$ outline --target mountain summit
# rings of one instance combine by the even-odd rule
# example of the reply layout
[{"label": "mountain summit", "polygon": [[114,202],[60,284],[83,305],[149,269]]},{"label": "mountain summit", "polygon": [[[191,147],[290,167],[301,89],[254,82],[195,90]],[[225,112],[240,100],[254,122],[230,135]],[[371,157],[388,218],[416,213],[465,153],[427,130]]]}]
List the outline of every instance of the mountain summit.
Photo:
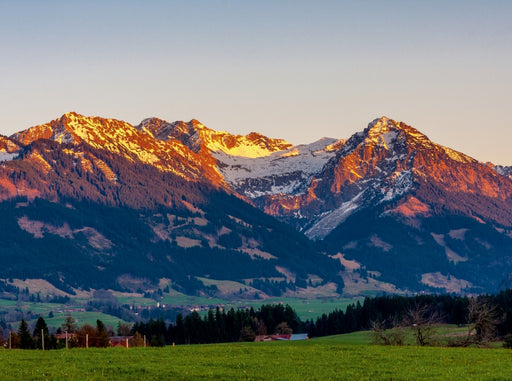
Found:
[{"label": "mountain summit", "polygon": [[[399,214],[403,211],[410,217],[415,209],[419,214],[432,215],[439,209],[448,209],[454,213],[461,213],[469,209],[496,224],[510,225],[509,202],[512,196],[510,183],[488,166],[460,153],[432,142],[417,130],[403,123],[384,117],[372,121],[365,130],[348,139],[314,177],[304,192],[284,197],[268,197],[257,202],[270,214],[281,216],[305,231],[313,239],[323,238],[354,211],[392,203],[405,204],[400,208],[394,208],[394,212]],[[483,202],[484,198],[496,206],[490,211],[489,202]],[[477,203],[473,196],[480,198]]]},{"label": "mountain summit", "polygon": [[[324,295],[341,291],[341,286],[361,288],[361,281],[374,291],[392,291],[391,284],[408,291],[440,290],[457,292],[494,290],[512,274],[512,184],[508,168],[481,163],[466,155],[436,143],[410,125],[385,117],[375,119],[363,130],[346,139],[324,138],[312,143],[294,146],[284,140],[266,137],[254,132],[244,136],[210,129],[197,120],[169,122],[156,118],[146,119],[136,126],[117,120],[68,113],[55,120],[0,139],[0,197],[17,227],[35,239],[57,235],[83,255],[98,259],[98,267],[113,269],[123,245],[121,237],[106,226],[95,226],[93,214],[86,227],[65,217],[73,208],[82,210],[85,202],[94,213],[118,215],[122,209],[133,211],[129,221],[147,234],[141,262],[157,264],[175,277],[177,287],[186,288],[190,279],[196,289],[202,289],[200,278],[218,276],[248,285],[260,278],[280,282],[278,287],[283,293],[304,292],[315,278]],[[45,210],[60,207],[58,220],[39,221],[34,207],[46,199]],[[240,264],[238,270],[231,274],[220,259],[228,257]],[[139,276],[135,265],[117,275],[123,279]],[[138,253],[127,249],[135,262]],[[339,271],[347,265],[352,271]]]},{"label": "mountain summit", "polygon": [[140,130],[150,131],[155,138],[167,141],[171,139],[175,139],[181,142],[196,153],[201,150],[213,152],[222,152],[229,155],[242,157],[255,158],[269,155],[275,152],[290,148],[291,144],[281,139],[272,139],[257,133],[253,132],[245,136],[235,135],[222,131],[215,131],[206,127],[198,121],[194,119],[187,123],[182,121],[170,123],[156,118],[150,118],[142,121],[140,125],[136,127]]}]

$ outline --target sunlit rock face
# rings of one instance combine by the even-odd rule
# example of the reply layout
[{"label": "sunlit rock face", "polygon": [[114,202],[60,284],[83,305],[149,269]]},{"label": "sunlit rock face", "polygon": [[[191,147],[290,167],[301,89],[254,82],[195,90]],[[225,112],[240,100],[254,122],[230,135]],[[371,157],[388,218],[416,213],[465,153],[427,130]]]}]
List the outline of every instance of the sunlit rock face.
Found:
[{"label": "sunlit rock face", "polygon": [[415,213],[419,215],[434,215],[440,210],[463,214],[469,211],[495,223],[510,226],[512,221],[510,202],[512,195],[511,183],[488,166],[460,153],[432,142],[417,130],[403,123],[383,117],[372,121],[365,130],[355,135],[339,146],[319,172],[313,173],[309,184],[298,186],[296,193],[264,195],[254,201],[268,213],[284,218],[306,232],[313,239],[322,239],[351,214],[358,210],[377,206],[389,205],[389,211],[399,215],[403,213],[409,218]]},{"label": "sunlit rock face", "polygon": [[[512,233],[512,184],[510,168],[479,162],[464,154],[435,143],[413,127],[386,117],[375,119],[362,131],[346,139],[323,138],[315,142],[294,146],[281,139],[266,137],[254,132],[243,136],[210,129],[197,120],[170,122],[155,118],[146,119],[136,126],[119,120],[84,116],[71,112],[51,122],[29,128],[10,137],[0,137],[0,201],[23,197],[31,200],[41,198],[54,202],[70,199],[84,200],[109,206],[142,209],[165,207],[182,208],[196,213],[197,206],[208,202],[211,192],[226,192],[285,222],[315,241],[320,241],[332,256],[342,252],[346,260],[354,260],[386,281],[408,288],[435,287],[435,281],[474,290],[498,283],[512,272],[511,241]],[[179,236],[178,244],[203,245],[196,226],[194,236]],[[170,233],[158,225],[158,236],[167,237]],[[243,240],[242,245],[253,254],[256,249]],[[216,240],[208,238],[210,245],[217,245]]]},{"label": "sunlit rock face", "polygon": [[414,289],[429,288],[434,291],[474,291],[497,287],[512,269],[511,247],[512,217],[512,183],[507,168],[482,163],[464,154],[433,142],[428,137],[405,123],[382,117],[371,122],[366,129],[345,140],[324,139],[311,145],[298,146],[263,158],[251,159],[219,156],[219,161],[225,163],[220,169],[228,183],[267,213],[290,224],[313,240],[320,241],[331,251],[344,253],[349,259],[358,261],[378,275],[378,279]]}]

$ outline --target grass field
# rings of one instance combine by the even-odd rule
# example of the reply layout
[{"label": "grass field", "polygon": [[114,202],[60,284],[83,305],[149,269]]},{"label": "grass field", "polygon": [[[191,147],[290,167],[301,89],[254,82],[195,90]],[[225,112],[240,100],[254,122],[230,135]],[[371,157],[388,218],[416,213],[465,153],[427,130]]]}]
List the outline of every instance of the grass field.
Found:
[{"label": "grass field", "polygon": [[298,298],[274,298],[263,301],[253,302],[249,304],[255,308],[259,308],[263,304],[278,303],[289,304],[296,312],[302,321],[311,319],[315,320],[324,313],[328,314],[329,313],[336,309],[345,311],[346,307],[350,304],[357,302],[357,299],[339,298],[302,299]]},{"label": "grass field", "polygon": [[180,346],[161,348],[74,349],[44,352],[40,351],[0,350],[0,369],[3,380],[195,380],[199,379],[298,380],[437,380],[441,379],[456,380],[501,380],[512,379],[512,351],[503,349],[404,347],[390,347],[366,345],[344,344],[345,338],[338,336],[332,338],[314,339],[304,342],[241,343],[229,344]]},{"label": "grass field", "polygon": [[[257,310],[263,304],[288,304],[294,309],[301,320],[315,320],[324,313],[328,313],[336,309],[345,310],[348,304],[354,303],[359,299],[353,298],[342,298],[326,297],[320,298],[278,297],[252,300],[225,298],[217,298],[205,296],[192,296],[183,294],[171,288],[156,300],[145,297],[141,294],[133,293],[125,293],[112,291],[112,295],[117,303],[126,307],[131,306],[136,309],[139,307],[156,309],[158,305],[186,310],[199,309],[200,315],[206,315],[208,309],[218,306],[227,309],[252,307]],[[76,319],[79,325],[86,323],[95,325],[97,319],[101,320],[108,326],[116,327],[120,318],[99,312],[85,311],[93,297],[92,293],[82,292],[76,295],[71,295],[68,303],[52,303],[23,300],[0,299],[0,314],[5,322],[10,324],[14,327],[18,326],[22,316],[27,320],[29,324],[33,324],[39,315],[43,317],[50,328],[57,329],[64,321],[66,316],[70,315]],[[212,284],[229,289],[238,289],[245,285],[241,283],[213,280],[202,278],[205,283]],[[41,301],[48,295],[41,291]],[[28,282],[21,285],[28,287]],[[154,316],[159,316],[157,312]]]},{"label": "grass field", "polygon": [[[46,322],[49,327],[60,327],[65,321],[67,316],[72,316],[75,320],[76,326],[81,326],[86,323],[96,327],[96,320],[98,319],[102,321],[107,327],[113,327],[115,330],[119,322],[125,323],[122,319],[109,315],[98,312],[82,311],[78,312],[66,313],[55,313],[53,318],[44,317]],[[31,324],[35,324],[36,319],[28,322]]]},{"label": "grass field", "polygon": [[[348,304],[355,303],[357,299],[337,298],[307,299],[297,298],[274,298],[262,300],[243,300],[233,301],[215,298],[188,296],[171,290],[170,294],[166,292],[159,303],[169,306],[181,306],[185,308],[190,308],[198,306],[213,308],[218,305],[226,309],[252,307],[257,310],[263,304],[289,304],[296,312],[302,321],[310,319],[314,320],[324,313],[328,313],[336,309],[345,310]],[[48,326],[54,330],[61,326],[67,316],[72,316],[80,326],[86,323],[95,326],[97,318],[107,326],[116,328],[121,318],[99,312],[88,311],[84,310],[87,305],[87,299],[73,298],[70,304],[35,302],[0,299],[0,315],[5,314],[9,311],[19,311],[24,314],[30,312],[35,316],[43,316]],[[123,304],[156,308],[157,301],[135,295],[127,295],[115,293],[118,303]],[[20,316],[15,320],[6,320],[16,330],[19,325]],[[28,319],[29,325],[34,325],[37,318]],[[208,309],[202,309],[199,314],[206,315]],[[53,317],[48,317],[51,311]]]}]

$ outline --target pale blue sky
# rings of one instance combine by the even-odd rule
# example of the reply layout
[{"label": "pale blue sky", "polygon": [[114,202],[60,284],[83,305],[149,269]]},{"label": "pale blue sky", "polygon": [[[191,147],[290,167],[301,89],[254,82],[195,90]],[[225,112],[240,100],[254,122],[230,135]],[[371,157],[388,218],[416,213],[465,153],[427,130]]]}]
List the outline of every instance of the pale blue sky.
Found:
[{"label": "pale blue sky", "polygon": [[169,121],[198,119],[211,128],[243,134],[253,131],[299,143],[311,142],[324,136],[346,138],[365,127],[372,119],[385,115],[412,125],[437,142],[464,152],[480,160],[512,165],[512,129],[509,125],[512,79],[512,1],[277,1],[72,1],[19,1],[0,0],[0,106],[0,132],[6,135],[56,118],[68,111],[121,119],[137,125],[145,117],[155,116]]}]

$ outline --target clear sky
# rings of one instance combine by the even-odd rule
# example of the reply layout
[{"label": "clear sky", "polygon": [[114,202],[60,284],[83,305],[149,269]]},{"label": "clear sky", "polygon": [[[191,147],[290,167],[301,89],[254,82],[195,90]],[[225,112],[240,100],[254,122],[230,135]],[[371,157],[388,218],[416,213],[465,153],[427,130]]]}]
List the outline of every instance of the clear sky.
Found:
[{"label": "clear sky", "polygon": [[420,0],[387,1],[383,0],[326,1],[274,0],[192,1],[67,0],[57,1],[0,0],[0,133],[6,135],[57,118],[68,111],[121,119],[136,125],[146,117],[155,116],[169,121],[197,119],[211,128],[241,134],[256,131],[272,137],[280,137],[297,144],[311,142],[325,136],[343,139],[365,128],[370,121],[383,115],[403,121],[417,128],[436,142],[464,152],[482,161],[512,165],[512,129],[510,125],[512,76],[512,1]]}]

